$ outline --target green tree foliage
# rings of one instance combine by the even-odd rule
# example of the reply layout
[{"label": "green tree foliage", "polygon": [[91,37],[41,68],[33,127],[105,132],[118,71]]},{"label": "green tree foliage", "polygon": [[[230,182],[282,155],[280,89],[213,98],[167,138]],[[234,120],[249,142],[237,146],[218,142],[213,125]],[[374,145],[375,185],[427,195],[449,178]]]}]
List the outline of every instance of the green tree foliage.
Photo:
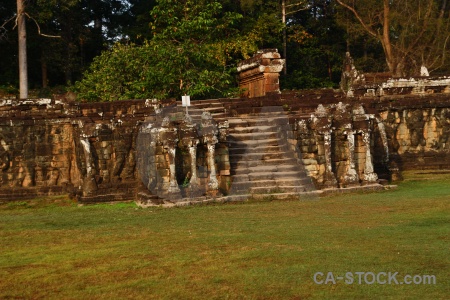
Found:
[{"label": "green tree foliage", "polygon": [[[156,98],[179,97],[185,93],[197,98],[227,96],[236,91],[235,72],[236,62],[248,57],[258,49],[270,31],[275,29],[257,20],[250,29],[242,30],[246,23],[241,13],[230,10],[225,10],[223,4],[218,1],[200,1],[186,0],[182,1],[160,0],[150,13],[152,20],[150,24],[153,37],[142,45],[128,44],[119,44],[96,59],[82,80],[76,84],[75,88],[81,98],[91,101],[104,101],[134,98]],[[279,23],[277,29],[281,29]]]}]

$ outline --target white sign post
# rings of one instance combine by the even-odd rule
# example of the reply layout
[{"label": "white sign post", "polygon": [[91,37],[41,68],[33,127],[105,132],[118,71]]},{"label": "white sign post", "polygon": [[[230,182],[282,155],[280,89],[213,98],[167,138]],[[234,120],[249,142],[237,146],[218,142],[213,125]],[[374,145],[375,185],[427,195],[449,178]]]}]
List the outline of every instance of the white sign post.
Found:
[{"label": "white sign post", "polygon": [[190,106],[190,97],[189,95],[185,95],[183,96],[182,97],[182,106],[185,107],[186,107],[186,114],[188,114],[188,106]]}]

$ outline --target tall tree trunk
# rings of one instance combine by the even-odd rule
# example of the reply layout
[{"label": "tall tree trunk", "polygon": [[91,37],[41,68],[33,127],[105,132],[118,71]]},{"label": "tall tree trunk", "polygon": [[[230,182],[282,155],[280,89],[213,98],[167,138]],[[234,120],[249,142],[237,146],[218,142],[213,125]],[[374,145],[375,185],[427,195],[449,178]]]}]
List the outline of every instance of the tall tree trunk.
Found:
[{"label": "tall tree trunk", "polygon": [[386,57],[386,61],[390,71],[393,75],[397,75],[396,72],[396,67],[397,63],[396,62],[393,54],[392,47],[390,39],[390,29],[389,12],[390,14],[389,0],[383,0],[384,7],[383,8],[383,32],[381,40],[384,50]]},{"label": "tall tree trunk", "polygon": [[283,57],[285,60],[285,64],[283,70],[285,76],[287,73],[287,45],[286,26],[286,1],[284,0],[282,0],[282,22],[284,26],[283,29]]},{"label": "tall tree trunk", "polygon": [[444,16],[446,10],[447,2],[449,0],[442,0],[442,1],[440,12],[439,17],[441,20]]},{"label": "tall tree trunk", "polygon": [[25,8],[24,4],[25,0],[17,0],[17,16],[18,38],[18,49],[19,71],[19,81],[20,95],[20,99],[24,99],[28,98],[28,76],[27,67],[26,30],[26,21],[25,16],[23,13]]},{"label": "tall tree trunk", "polygon": [[405,67],[404,63],[405,57],[396,57],[391,43],[390,36],[390,4],[389,5],[390,0],[383,0],[383,32],[381,37],[381,41],[385,54],[388,67],[391,74],[396,77],[400,77],[404,76],[404,67]]}]

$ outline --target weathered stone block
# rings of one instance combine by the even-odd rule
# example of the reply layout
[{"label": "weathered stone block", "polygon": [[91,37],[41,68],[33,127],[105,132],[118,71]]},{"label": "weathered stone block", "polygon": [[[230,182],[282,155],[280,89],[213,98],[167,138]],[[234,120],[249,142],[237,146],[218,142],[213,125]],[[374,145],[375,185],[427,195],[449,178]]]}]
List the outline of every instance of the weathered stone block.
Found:
[{"label": "weathered stone block", "polygon": [[159,154],[161,155],[156,155],[155,158],[156,163],[162,164],[166,163],[166,160],[165,155],[163,155]]},{"label": "weathered stone block", "polygon": [[167,169],[158,169],[157,172],[160,177],[169,177],[170,175],[170,171]]},{"label": "weathered stone block", "polygon": [[219,162],[218,165],[218,169],[221,170],[230,170],[230,163],[228,162]]},{"label": "weathered stone block", "polygon": [[304,146],[304,145],[300,147],[302,153],[308,153],[310,149],[310,147],[308,146]]},{"label": "weathered stone block", "polygon": [[317,160],[313,159],[302,159],[303,164],[306,165],[315,165],[317,164]]},{"label": "weathered stone block", "polygon": [[315,172],[319,171],[319,166],[316,164],[311,164],[309,165],[305,165],[305,170],[309,171],[310,172]]},{"label": "weathered stone block", "polygon": [[62,161],[52,161],[50,164],[51,167],[56,168],[62,168],[68,166],[68,162]]},{"label": "weathered stone block", "polygon": [[325,153],[325,149],[323,144],[317,144],[317,154],[320,155],[324,155]]},{"label": "weathered stone block", "polygon": [[158,155],[163,154],[164,152],[164,147],[162,146],[155,146],[155,154]]},{"label": "weathered stone block", "polygon": [[302,153],[301,156],[303,159],[314,159],[316,155],[313,153]]}]

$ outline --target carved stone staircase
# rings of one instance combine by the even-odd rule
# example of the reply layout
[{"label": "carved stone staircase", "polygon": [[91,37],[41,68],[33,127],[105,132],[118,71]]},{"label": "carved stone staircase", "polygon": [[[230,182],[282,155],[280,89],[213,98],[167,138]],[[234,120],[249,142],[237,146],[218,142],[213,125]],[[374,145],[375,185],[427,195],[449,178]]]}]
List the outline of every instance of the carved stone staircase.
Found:
[{"label": "carved stone staircase", "polygon": [[249,195],[254,198],[272,197],[278,199],[304,194],[314,194],[315,189],[311,181],[300,164],[292,148],[288,143],[286,135],[290,125],[287,116],[280,107],[270,109],[257,115],[229,119],[229,151],[232,176],[233,180],[230,195]]},{"label": "carved stone staircase", "polygon": [[294,147],[288,143],[287,133],[290,129],[289,120],[282,107],[266,107],[258,114],[235,117],[227,116],[225,109],[220,102],[208,100],[207,102],[194,102],[194,108],[210,112],[216,121],[220,121],[227,118],[229,122],[229,130],[228,141],[232,180],[231,189],[228,196],[223,197],[222,201],[241,201],[249,198],[262,199],[266,198],[281,199],[297,196],[315,195],[317,192],[311,180],[307,175],[300,161],[297,157]]}]

